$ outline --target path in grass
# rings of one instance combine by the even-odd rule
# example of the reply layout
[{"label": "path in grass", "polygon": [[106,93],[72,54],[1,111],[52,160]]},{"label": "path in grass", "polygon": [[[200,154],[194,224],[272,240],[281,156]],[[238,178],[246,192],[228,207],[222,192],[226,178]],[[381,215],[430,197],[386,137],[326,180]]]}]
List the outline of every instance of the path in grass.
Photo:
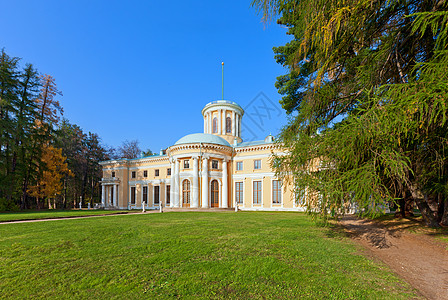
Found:
[{"label": "path in grass", "polygon": [[406,280],[423,295],[429,299],[448,299],[448,253],[444,244],[424,235],[417,235],[398,229],[389,229],[376,222],[363,219],[358,219],[354,216],[345,216],[341,221],[342,225],[347,228],[354,238],[370,252],[371,254],[385,263],[395,272]]},{"label": "path in grass", "polygon": [[341,233],[330,228],[317,226],[307,216],[296,213],[262,213],[256,212],[224,213],[171,213],[162,214],[145,214],[95,218],[71,219],[60,222],[43,222],[0,225],[0,260],[2,267],[0,274],[0,288],[3,298],[65,298],[172,299],[176,298],[193,299],[245,298],[324,299],[406,299],[417,297],[410,286],[389,271],[385,265],[376,263],[362,255],[359,247]]},{"label": "path in grass", "polygon": [[0,213],[0,223],[7,222],[21,221],[51,219],[68,218],[81,217],[106,215],[121,214],[126,214],[130,211],[116,210],[118,211],[100,210],[45,210],[39,211],[32,211],[10,212]]}]

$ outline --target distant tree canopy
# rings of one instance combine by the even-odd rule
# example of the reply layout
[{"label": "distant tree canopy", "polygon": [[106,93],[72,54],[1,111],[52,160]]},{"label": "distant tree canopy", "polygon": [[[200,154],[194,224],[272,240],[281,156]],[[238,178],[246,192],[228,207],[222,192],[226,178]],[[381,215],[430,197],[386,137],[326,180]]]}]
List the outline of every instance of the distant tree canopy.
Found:
[{"label": "distant tree canopy", "polygon": [[130,140],[132,141],[125,140],[118,148],[118,157],[121,158],[132,159],[140,157],[140,156],[142,152],[141,148],[139,146],[139,141],[137,140]]},{"label": "distant tree canopy", "polygon": [[[277,23],[287,27],[292,39],[288,44],[274,48],[276,61],[289,69],[288,74],[278,77],[276,85],[282,97],[281,104],[292,119],[283,129],[278,140],[288,149],[287,155],[276,157],[273,164],[279,176],[292,175],[298,197],[309,194],[307,206],[323,215],[344,213],[348,202],[355,203],[367,213],[376,214],[388,203],[395,202],[404,207],[415,202],[428,226],[448,226],[448,171],[446,147],[447,143],[448,55],[448,14],[446,1],[373,1],[369,0],[335,1],[318,0],[298,1],[254,0],[253,5],[261,11],[265,21],[279,16]],[[311,163],[320,162],[318,168],[310,168]]]},{"label": "distant tree canopy", "polygon": [[63,111],[56,97],[61,95],[56,86],[55,79],[49,75],[39,75],[38,71],[30,64],[26,64],[23,69],[19,66],[20,59],[16,57],[11,57],[2,49],[0,55],[0,211],[13,209],[19,206],[23,208],[58,207],[68,207],[70,203],[81,201],[100,201],[100,181],[102,173],[98,161],[109,159],[113,151],[102,146],[98,135],[91,133],[85,134],[78,126],[70,124],[67,120],[60,120]]}]

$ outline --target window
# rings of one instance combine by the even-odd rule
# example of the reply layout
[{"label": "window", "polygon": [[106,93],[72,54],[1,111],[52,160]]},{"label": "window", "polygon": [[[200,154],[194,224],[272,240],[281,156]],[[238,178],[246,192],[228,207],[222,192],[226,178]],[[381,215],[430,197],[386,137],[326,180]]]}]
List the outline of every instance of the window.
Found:
[{"label": "window", "polygon": [[231,133],[232,131],[232,121],[230,117],[227,117],[226,120],[226,133]]},{"label": "window", "polygon": [[[145,202],[147,206],[148,202],[148,188],[147,186],[143,186],[143,195],[142,202]],[[143,203],[142,204],[143,206]]]},{"label": "window", "polygon": [[155,169],[155,175],[156,177],[159,176],[159,169]]},{"label": "window", "polygon": [[273,180],[272,183],[272,203],[275,204],[281,204],[281,195],[282,197],[281,190],[281,181],[279,180]]},{"label": "window", "polygon": [[189,160],[184,160],[184,169],[186,169],[190,168],[189,164]]},{"label": "window", "polygon": [[160,200],[160,186],[154,186],[154,205],[158,205]]},{"label": "window", "polygon": [[243,163],[242,161],[238,161],[237,163],[236,161],[236,170],[240,171],[243,170]]},{"label": "window", "polygon": [[190,181],[186,179],[185,179],[182,184],[182,196],[183,206],[189,207],[190,201]]},{"label": "window", "polygon": [[145,170],[143,172],[143,177],[145,177],[146,178],[148,174],[148,172],[149,171]]},{"label": "window", "polygon": [[212,160],[212,169],[218,169],[218,160]]},{"label": "window", "polygon": [[130,198],[131,204],[135,204],[136,194],[136,187],[134,186],[132,187],[131,188],[131,196]]},{"label": "window", "polygon": [[134,171],[132,171],[131,176],[132,178],[136,178],[136,172]]},{"label": "window", "polygon": [[243,202],[243,182],[235,182],[235,198],[238,204],[242,204]]},{"label": "window", "polygon": [[114,178],[115,178],[115,172],[112,172],[111,177]]},{"label": "window", "polygon": [[254,169],[261,169],[261,160],[254,160]]},{"label": "window", "polygon": [[167,185],[166,188],[166,206],[169,206],[170,204],[170,185]]},{"label": "window", "polygon": [[253,181],[253,204],[261,204],[261,198],[262,194],[261,189],[261,181]]},{"label": "window", "polygon": [[219,187],[218,182],[217,180],[213,180],[211,183],[211,207],[219,207]]},{"label": "window", "polygon": [[214,118],[213,119],[213,133],[217,133],[218,131],[218,122],[216,117]]},{"label": "window", "polygon": [[171,168],[167,168],[167,175],[171,175]]}]

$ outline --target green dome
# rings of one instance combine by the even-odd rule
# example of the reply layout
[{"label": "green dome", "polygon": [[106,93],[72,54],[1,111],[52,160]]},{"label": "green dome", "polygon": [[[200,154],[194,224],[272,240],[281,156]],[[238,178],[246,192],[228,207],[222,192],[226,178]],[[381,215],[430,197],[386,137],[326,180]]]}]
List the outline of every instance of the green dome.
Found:
[{"label": "green dome", "polygon": [[196,133],[194,134],[190,134],[183,137],[177,141],[174,145],[184,144],[199,143],[204,143],[217,144],[219,145],[231,147],[231,145],[224,139],[216,135],[210,134],[200,133]]}]

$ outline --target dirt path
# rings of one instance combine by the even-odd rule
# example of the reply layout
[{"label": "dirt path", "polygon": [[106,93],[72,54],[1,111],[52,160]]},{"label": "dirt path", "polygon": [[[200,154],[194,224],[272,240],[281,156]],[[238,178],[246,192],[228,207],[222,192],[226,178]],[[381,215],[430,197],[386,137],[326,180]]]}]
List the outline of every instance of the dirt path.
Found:
[{"label": "dirt path", "polygon": [[425,297],[429,299],[448,299],[448,252],[442,243],[437,241],[430,237],[425,235],[408,233],[401,230],[390,230],[375,222],[362,219],[358,219],[354,216],[345,216],[340,222],[344,226],[354,239],[362,245],[375,257],[381,260],[400,276],[406,280],[409,284],[415,288]]}]

